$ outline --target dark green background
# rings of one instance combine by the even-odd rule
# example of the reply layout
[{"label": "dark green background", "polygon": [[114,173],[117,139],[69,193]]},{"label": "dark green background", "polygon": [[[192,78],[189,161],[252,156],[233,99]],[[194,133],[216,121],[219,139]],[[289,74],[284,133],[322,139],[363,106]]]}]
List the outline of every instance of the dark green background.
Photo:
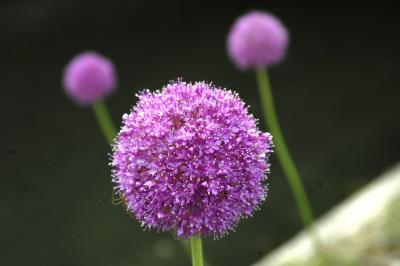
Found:
[{"label": "dark green background", "polygon": [[[110,150],[98,128],[90,109],[79,108],[65,96],[61,86],[62,69],[72,56],[87,49],[94,49],[112,58],[119,71],[119,90],[106,101],[118,126],[122,116],[136,101],[134,94],[143,88],[159,89],[170,80],[181,76],[187,81],[206,80],[239,92],[257,118],[262,118],[254,74],[238,72],[225,54],[225,38],[231,24],[237,16],[253,8],[267,9],[279,16],[291,31],[291,43],[286,61],[270,70],[277,106],[285,136],[300,169],[317,215],[323,214],[398,160],[400,153],[399,26],[396,9],[389,3],[380,0],[378,4],[358,4],[324,1],[313,2],[293,1],[154,1],[94,1],[17,0],[0,2],[0,145],[0,266],[42,265],[122,266],[135,265],[190,265],[190,260],[168,233],[146,232],[119,207],[111,205],[112,187],[107,155]],[[270,194],[266,202],[253,218],[240,223],[236,232],[218,241],[205,240],[205,252],[214,265],[249,265],[298,232],[301,226],[285,179],[274,155],[270,180]],[[163,246],[169,246],[171,257],[165,258],[160,252]]]}]

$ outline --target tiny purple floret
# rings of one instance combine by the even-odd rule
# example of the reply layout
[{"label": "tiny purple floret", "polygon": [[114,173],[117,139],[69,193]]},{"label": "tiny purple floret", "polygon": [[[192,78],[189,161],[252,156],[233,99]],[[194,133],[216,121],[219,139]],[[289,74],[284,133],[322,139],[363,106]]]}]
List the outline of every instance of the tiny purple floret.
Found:
[{"label": "tiny purple floret", "polygon": [[90,52],[85,52],[78,55],[73,58],[66,67],[64,73],[64,88],[66,92],[74,101],[83,106],[91,104],[104,98],[114,90],[116,86],[116,75],[113,63],[107,58],[95,52],[89,51]]},{"label": "tiny purple floret", "polygon": [[227,42],[227,49],[229,55],[237,67],[244,70],[245,69],[270,66],[279,62],[284,58],[288,44],[289,38],[287,30],[278,18],[266,12],[260,11],[252,11],[238,18],[233,25],[228,35]]},{"label": "tiny purple floret", "polygon": [[266,175],[269,171],[268,159],[273,147],[271,134],[259,131],[256,119],[249,113],[245,104],[236,93],[218,88],[211,84],[203,82],[189,83],[178,80],[169,84],[161,90],[153,93],[145,91],[138,95],[139,101],[129,114],[123,114],[123,123],[116,141],[112,158],[113,180],[117,193],[123,196],[128,210],[133,213],[145,228],[153,228],[158,231],[173,231],[178,238],[186,239],[195,235],[220,237],[233,229],[241,218],[248,217],[260,206],[267,194]]}]

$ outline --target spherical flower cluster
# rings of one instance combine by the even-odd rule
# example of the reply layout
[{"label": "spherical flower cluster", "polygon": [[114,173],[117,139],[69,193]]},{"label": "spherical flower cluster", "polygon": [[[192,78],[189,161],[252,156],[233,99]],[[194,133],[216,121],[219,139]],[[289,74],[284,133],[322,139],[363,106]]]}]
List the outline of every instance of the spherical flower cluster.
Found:
[{"label": "spherical flower cluster", "polygon": [[270,134],[260,132],[255,118],[247,112],[247,108],[236,93],[215,87],[211,84],[202,82],[192,84],[178,80],[153,93],[146,91],[138,95],[139,101],[129,114],[123,114],[123,124],[119,133],[112,158],[113,180],[116,186],[116,192],[123,196],[127,207],[146,228],[153,228],[159,231],[173,231],[177,237],[185,239],[197,235],[207,235],[222,236],[234,227],[240,218],[251,216],[254,210],[259,206],[266,196],[267,189],[264,181],[269,170],[268,158],[273,146]]},{"label": "spherical flower cluster", "polygon": [[76,102],[81,105],[87,105],[102,99],[113,91],[116,85],[116,75],[113,63],[107,58],[95,52],[85,52],[78,55],[72,59],[65,69],[64,76],[64,88],[67,94]]},{"label": "spherical flower cluster", "polygon": [[237,66],[238,68],[243,69],[262,67],[272,65],[281,61],[285,55],[286,49],[288,45],[289,36],[287,31],[278,18],[266,12],[260,11],[251,11],[237,19],[230,31],[227,41],[228,54]]}]

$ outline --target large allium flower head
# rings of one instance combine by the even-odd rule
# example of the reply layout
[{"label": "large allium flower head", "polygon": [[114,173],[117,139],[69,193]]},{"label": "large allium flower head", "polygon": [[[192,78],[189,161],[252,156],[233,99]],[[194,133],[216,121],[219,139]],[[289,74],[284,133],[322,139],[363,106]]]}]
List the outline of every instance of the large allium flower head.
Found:
[{"label": "large allium flower head", "polygon": [[116,85],[116,75],[113,63],[107,58],[95,52],[89,51],[90,52],[85,52],[78,55],[73,58],[66,67],[64,73],[64,88],[67,94],[76,102],[81,105],[87,105],[99,100],[101,100],[115,89]]},{"label": "large allium flower head", "polygon": [[266,196],[267,189],[264,181],[269,170],[268,157],[272,150],[271,134],[260,131],[257,127],[257,121],[248,111],[244,103],[236,93],[218,88],[211,84],[203,82],[189,83],[178,80],[169,84],[161,90],[153,93],[145,91],[138,95],[138,103],[129,114],[123,114],[123,123],[116,141],[112,158],[113,175],[117,193],[121,193],[128,209],[147,228],[153,228],[159,231],[173,231],[178,238],[186,238],[197,235],[220,237],[235,227],[240,218],[251,216],[253,212],[262,202]]},{"label": "large allium flower head", "polygon": [[287,30],[278,18],[266,12],[260,11],[252,11],[236,19],[230,31],[227,40],[227,47],[229,55],[238,68],[243,69],[263,67],[272,65],[281,61],[285,55],[288,44],[289,36]]}]

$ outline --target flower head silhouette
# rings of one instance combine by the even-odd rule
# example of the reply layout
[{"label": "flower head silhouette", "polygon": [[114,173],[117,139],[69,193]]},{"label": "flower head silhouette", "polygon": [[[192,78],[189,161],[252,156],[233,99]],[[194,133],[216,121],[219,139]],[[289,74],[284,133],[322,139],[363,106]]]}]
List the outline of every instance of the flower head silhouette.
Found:
[{"label": "flower head silhouette", "polygon": [[233,228],[241,218],[250,216],[266,197],[267,188],[264,182],[269,169],[268,158],[273,146],[270,133],[262,133],[257,127],[257,121],[248,111],[244,103],[236,93],[218,88],[211,84],[203,82],[189,83],[177,80],[164,87],[161,91],[151,92],[145,91],[138,95],[139,101],[129,114],[123,114],[123,123],[116,141],[112,158],[113,179],[118,193],[122,193],[129,211],[147,228],[153,228],[159,231],[174,231],[177,237],[185,239],[196,235],[220,237]]}]

